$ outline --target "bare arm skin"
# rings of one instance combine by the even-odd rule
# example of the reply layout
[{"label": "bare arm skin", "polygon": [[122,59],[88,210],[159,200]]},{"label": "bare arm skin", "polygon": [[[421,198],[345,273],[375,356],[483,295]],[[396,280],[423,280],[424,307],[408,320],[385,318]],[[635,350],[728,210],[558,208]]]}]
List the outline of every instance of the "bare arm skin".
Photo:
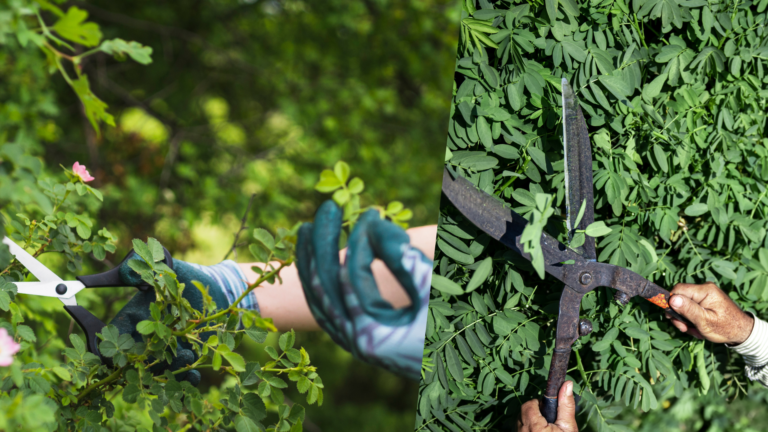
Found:
[{"label": "bare arm skin", "polygon": [[695,328],[691,328],[681,321],[672,319],[672,323],[681,331],[686,332],[700,339],[704,338],[711,342],[735,345],[743,343],[751,334],[754,324],[754,318],[740,309],[728,295],[721,290],[713,283],[708,283],[700,285],[680,283],[676,285],[671,292],[670,306],[675,310],[694,324]]},{"label": "bare arm skin", "polygon": [[[280,330],[287,330],[292,328],[296,330],[321,330],[311,313],[302,288],[297,269],[295,264],[285,268],[281,271],[282,285],[278,280],[273,284],[265,283],[254,290],[262,316],[266,318],[272,318],[276,327]],[[409,298],[394,276],[382,261],[376,259],[372,265],[372,271],[383,298],[397,308],[407,307],[410,303]],[[429,259],[434,259],[434,252],[436,241],[437,225],[431,225],[412,228],[406,231],[410,238],[411,245],[422,251]],[[264,267],[259,263],[240,263],[240,267],[247,278],[249,284],[257,281],[258,275],[251,270],[252,266]],[[346,248],[340,251],[342,262],[346,253]]]},{"label": "bare arm skin", "polygon": [[517,432],[578,432],[578,427],[575,417],[576,406],[573,394],[573,382],[569,381],[565,381],[559,390],[558,399],[557,418],[554,424],[548,424],[546,420],[540,413],[539,400],[535,399],[527,402],[522,406],[520,416],[517,423]]}]

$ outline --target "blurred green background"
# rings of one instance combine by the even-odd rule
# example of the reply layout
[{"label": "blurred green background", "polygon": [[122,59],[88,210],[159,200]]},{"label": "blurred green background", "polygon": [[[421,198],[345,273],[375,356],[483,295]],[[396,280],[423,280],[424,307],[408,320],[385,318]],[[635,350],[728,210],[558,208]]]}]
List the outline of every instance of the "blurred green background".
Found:
[{"label": "blurred green background", "polygon": [[[442,164],[450,105],[459,20],[458,0],[273,1],[190,0],[137,2],[73,1],[63,4],[85,9],[107,38],[134,40],[153,48],[153,63],[146,67],[130,61],[120,62],[100,53],[81,64],[95,94],[107,103],[117,127],[103,125],[100,137],[89,126],[76,95],[46,63],[42,51],[0,34],[0,143],[15,142],[42,160],[48,172],[57,172],[59,164],[70,167],[75,160],[87,166],[105,197],[103,206],[92,206],[90,215],[120,238],[120,248],[104,262],[85,262],[84,272],[103,271],[121,260],[134,238],[156,237],[179,258],[203,264],[219,263],[228,251],[252,193],[256,194],[247,225],[272,229],[311,219],[317,206],[327,198],[312,189],[322,170],[343,159],[366,182],[365,205],[400,200],[415,212],[411,226],[436,223]],[[308,350],[325,383],[325,404],[308,408],[306,430],[367,431],[407,430],[413,426],[417,384],[353,360],[323,333],[303,333],[296,340]],[[111,317],[134,292],[126,289],[84,293],[77,298],[98,316]],[[51,310],[65,331],[69,319],[59,307],[28,302],[33,309]],[[201,387],[221,385],[219,375],[206,373]],[[248,250],[237,250],[236,261],[248,262]],[[256,347],[244,346],[243,355],[256,357]],[[304,401],[298,394],[288,394],[295,402]]]}]

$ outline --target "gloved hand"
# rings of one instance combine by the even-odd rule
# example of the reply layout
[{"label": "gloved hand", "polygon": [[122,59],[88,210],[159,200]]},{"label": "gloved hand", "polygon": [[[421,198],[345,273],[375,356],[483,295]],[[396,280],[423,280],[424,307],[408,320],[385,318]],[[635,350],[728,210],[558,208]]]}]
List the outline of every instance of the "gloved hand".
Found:
[{"label": "gloved hand", "polygon": [[[246,277],[235,262],[228,260],[212,266],[203,266],[173,259],[173,268],[177,275],[178,281],[186,285],[182,295],[195,310],[203,311],[203,295],[192,285],[192,281],[197,281],[209,288],[209,292],[218,309],[225,309],[247,289]],[[116,326],[121,334],[130,334],[136,342],[142,342],[142,335],[136,330],[136,326],[140,321],[151,319],[149,305],[156,300],[155,290],[147,290],[136,294],[116,315],[110,323]],[[197,359],[190,342],[184,341],[179,343],[176,356],[170,364],[161,362],[151,369],[153,373],[162,373],[166,370],[174,371],[194,363]],[[127,265],[130,259],[142,259],[134,252],[120,265],[119,274],[125,286],[137,286],[143,283],[141,277]],[[196,386],[200,380],[200,373],[194,369],[177,375],[177,380],[186,380]],[[251,294],[240,303],[239,307],[259,311],[255,295]],[[203,334],[203,340],[207,339],[207,335]]]},{"label": "gloved hand", "polygon": [[[420,251],[410,246],[408,235],[397,225],[381,219],[377,211],[371,210],[361,216],[349,238],[345,264],[340,264],[338,247],[342,221],[342,210],[332,201],[326,201],[317,212],[314,223],[306,223],[300,227],[297,245],[297,269],[311,311],[318,323],[336,343],[359,359],[413,379],[419,380],[423,352],[432,268],[432,262]],[[396,277],[411,299],[411,306],[396,310],[381,296],[370,267],[375,257],[381,259]]]}]

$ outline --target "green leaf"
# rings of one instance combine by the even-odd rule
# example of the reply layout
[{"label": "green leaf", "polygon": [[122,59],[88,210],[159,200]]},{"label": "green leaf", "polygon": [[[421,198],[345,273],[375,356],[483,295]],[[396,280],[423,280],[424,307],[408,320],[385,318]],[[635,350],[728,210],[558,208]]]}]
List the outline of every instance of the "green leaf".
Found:
[{"label": "green leaf", "polygon": [[342,161],[338,161],[334,167],[334,174],[341,184],[345,184],[349,177],[350,173],[350,169],[348,164]]},{"label": "green leaf", "polygon": [[143,320],[137,324],[136,328],[139,333],[144,335],[148,335],[154,332],[155,327],[154,323],[156,322],[148,320]]},{"label": "green leaf", "polygon": [[628,327],[625,329],[625,333],[631,337],[641,339],[650,337],[650,334],[644,330],[639,327]]},{"label": "green leaf", "polygon": [[432,274],[431,285],[434,288],[440,291],[450,295],[460,295],[464,293],[461,287],[450,279],[436,274]]},{"label": "green leaf", "polygon": [[51,369],[59,378],[60,378],[65,381],[71,381],[72,377],[69,371],[66,369],[60,366],[56,366]]},{"label": "green leaf", "polygon": [[127,55],[140,64],[147,65],[152,62],[151,56],[152,52],[152,48],[143,46],[137,42],[133,41],[128,42],[122,39],[118,38],[104,41],[99,47],[101,51],[107,54],[115,56],[118,59],[123,59]]},{"label": "green leaf", "polygon": [[266,411],[266,407],[262,399],[256,393],[245,393],[242,398],[243,404],[243,413],[255,422],[260,421],[267,417]]},{"label": "green leaf", "polygon": [[661,168],[665,173],[669,170],[666,153],[663,149],[659,144],[654,144],[653,147],[654,154],[658,163]]},{"label": "green leaf", "polygon": [[492,136],[491,127],[486,118],[481,116],[477,118],[477,130],[480,140],[487,149],[489,150],[493,149],[494,145]]},{"label": "green leaf", "polygon": [[36,337],[33,330],[29,326],[23,325],[18,325],[16,329],[16,337],[20,337],[22,340],[33,343],[37,341]]},{"label": "green leaf", "polygon": [[245,371],[245,361],[241,355],[231,351],[227,345],[219,345],[216,350],[216,353],[224,357],[231,365],[236,372],[241,372]]},{"label": "green leaf", "polygon": [[[487,256],[480,264],[474,272],[468,284],[467,284],[465,292],[469,293],[473,291],[484,283],[488,278],[492,271],[493,258]],[[433,286],[434,288],[434,281]]]},{"label": "green leaf", "polygon": [[79,79],[71,81],[72,88],[77,94],[85,109],[86,116],[97,134],[100,134],[99,121],[104,121],[107,125],[115,126],[114,119],[106,110],[107,104],[102,101],[92,93],[88,80],[86,75],[82,75]]},{"label": "green leaf", "polygon": [[254,422],[251,418],[241,415],[237,415],[234,420],[235,430],[238,432],[260,432],[259,427]]},{"label": "green leaf", "polygon": [[256,228],[253,232],[253,237],[263,245],[271,252],[275,247],[275,240],[271,233],[264,229],[260,228]]},{"label": "green leaf", "polygon": [[214,354],[212,361],[212,368],[216,371],[217,371],[221,368],[222,362],[222,356],[217,350]]},{"label": "green leaf", "polygon": [[292,330],[283,334],[279,338],[279,346],[281,350],[285,351],[292,348],[295,340],[295,336]]},{"label": "green leaf", "polygon": [[72,5],[67,11],[52,27],[61,37],[71,41],[89,47],[97,46],[102,38],[102,34],[97,24],[90,22],[85,22],[88,16],[87,12]]},{"label": "green leaf", "polygon": [[496,68],[490,66],[485,62],[481,62],[480,66],[485,80],[491,88],[499,88],[500,79]]},{"label": "green leaf", "polygon": [[667,63],[671,60],[677,57],[685,48],[681,46],[673,44],[671,44],[662,47],[659,53],[654,60],[660,63]]},{"label": "green leaf", "polygon": [[594,222],[588,226],[585,231],[586,235],[593,237],[598,237],[607,235],[611,233],[612,229],[606,226],[603,221]]},{"label": "green leaf", "polygon": [[0,308],[4,311],[9,311],[11,301],[10,297],[6,291],[0,291]]},{"label": "green leaf", "polygon": [[531,158],[544,172],[548,171],[546,159],[545,155],[542,151],[535,147],[528,147],[527,151]]},{"label": "green leaf", "polygon": [[356,177],[350,181],[349,185],[349,189],[350,193],[355,194],[361,194],[364,189],[364,183],[360,178]]},{"label": "green leaf", "polygon": [[343,183],[339,180],[334,172],[330,170],[325,170],[321,172],[319,182],[315,185],[315,189],[323,193],[327,193],[332,192],[338,188],[342,187]]},{"label": "green leaf", "polygon": [[663,73],[658,76],[652,81],[643,88],[642,95],[643,98],[646,102],[651,103],[654,97],[658,96],[667,78],[667,73]]},{"label": "green leaf", "polygon": [[700,216],[704,214],[708,211],[708,206],[704,203],[697,203],[689,206],[685,209],[685,214],[689,216],[694,216],[692,217]]},{"label": "green leaf", "polygon": [[545,0],[545,3],[547,14],[549,18],[549,22],[553,25],[556,21],[556,19],[558,4],[558,0]]},{"label": "green leaf", "polygon": [[251,327],[244,330],[247,335],[255,342],[260,344],[265,342],[268,335],[267,331],[263,329],[255,327]]},{"label": "green leaf", "polygon": [[445,350],[446,362],[448,370],[455,381],[463,382],[464,376],[462,369],[460,360],[457,352],[455,348],[450,344],[445,344]]}]

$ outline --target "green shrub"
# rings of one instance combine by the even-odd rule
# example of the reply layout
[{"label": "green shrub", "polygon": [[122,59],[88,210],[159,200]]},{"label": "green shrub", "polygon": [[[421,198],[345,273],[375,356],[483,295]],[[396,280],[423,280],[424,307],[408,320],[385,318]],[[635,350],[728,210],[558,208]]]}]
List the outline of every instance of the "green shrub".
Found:
[{"label": "green shrub", "polygon": [[[152,318],[138,323],[137,329],[144,337],[140,343],[108,324],[99,335],[99,352],[112,360],[114,366],[103,364],[97,355],[86,351],[86,341],[56,320],[64,310],[56,298],[17,295],[16,281],[24,280],[27,270],[11,256],[6,245],[0,245],[0,327],[18,342],[18,346],[2,337],[3,350],[12,347],[12,363],[0,366],[0,431],[206,430],[227,428],[239,431],[301,431],[305,415],[304,406],[286,401],[283,392],[292,380],[309,404],[323,404],[322,382],[305,349],[294,348],[295,334],[292,330],[277,338],[278,349],[265,343],[269,332],[277,332],[270,319],[264,319],[256,311],[239,309],[236,303],[265,281],[273,284],[281,269],[292,263],[295,231],[279,229],[277,239],[264,229],[255,229],[251,248],[257,262],[270,262],[251,287],[226,310],[218,310],[202,283],[180,284],[174,272],[161,262],[164,250],[157,240],[133,240],[133,248],[146,263],[136,260],[129,263],[158,294],[150,309]],[[107,252],[115,252],[117,238],[105,228],[97,229],[92,216],[102,208],[102,192],[85,183],[95,179],[78,170],[52,173],[39,159],[34,137],[46,138],[46,129],[52,129],[44,117],[57,113],[41,77],[46,71],[61,75],[78,97],[88,121],[98,133],[100,123],[115,125],[105,103],[91,92],[87,75],[78,67],[82,59],[99,52],[145,64],[151,62],[151,49],[119,39],[104,40],[97,24],[86,21],[88,13],[73,6],[64,11],[47,2],[21,1],[0,7],[0,55],[11,58],[1,71],[19,82],[4,82],[3,92],[14,96],[5,99],[0,114],[0,231],[42,259],[65,278],[84,273],[83,263],[104,260]],[[160,362],[171,360],[180,342],[191,342],[198,359],[194,364],[156,376],[147,369]],[[210,368],[227,378],[222,389],[211,387],[200,390],[174,377],[185,370]],[[246,338],[259,345],[266,355],[263,363],[247,361],[235,351]],[[203,311],[196,311],[182,295],[183,290],[202,290],[204,301]],[[107,291],[81,293],[78,297],[83,306],[96,306]],[[47,62],[21,54],[25,50],[43,50]],[[53,17],[48,24],[41,14]],[[75,49],[76,43],[91,50]],[[31,68],[28,75],[19,72]]]},{"label": "green shrub", "polygon": [[[768,302],[768,248],[765,217],[768,210],[768,127],[766,121],[768,90],[768,1],[632,0],[494,2],[469,0],[465,1],[445,161],[481,189],[512,205],[519,214],[532,215],[544,193],[554,197],[555,214],[546,222],[546,231],[565,241],[560,82],[566,76],[579,95],[593,145],[596,219],[610,226],[612,233],[598,239],[598,261],[624,266],[670,289],[677,283],[715,281],[744,308],[764,317]],[[478,231],[444,199],[440,219],[433,296],[427,330],[427,343],[416,425],[417,430],[508,430],[523,403],[542,394],[554,341],[557,304],[563,285],[552,278],[540,279],[529,263]],[[723,346],[703,342],[679,333],[652,304],[636,299],[624,308],[613,301],[613,291],[601,288],[587,295],[582,302],[582,316],[591,319],[596,331],[575,343],[569,372],[581,397],[581,426],[594,425],[599,430],[630,430],[629,422],[616,418],[623,408],[659,410],[686,395],[706,394],[709,406],[743,396],[749,387],[740,358]],[[684,402],[704,411],[707,405],[687,396]]]}]

